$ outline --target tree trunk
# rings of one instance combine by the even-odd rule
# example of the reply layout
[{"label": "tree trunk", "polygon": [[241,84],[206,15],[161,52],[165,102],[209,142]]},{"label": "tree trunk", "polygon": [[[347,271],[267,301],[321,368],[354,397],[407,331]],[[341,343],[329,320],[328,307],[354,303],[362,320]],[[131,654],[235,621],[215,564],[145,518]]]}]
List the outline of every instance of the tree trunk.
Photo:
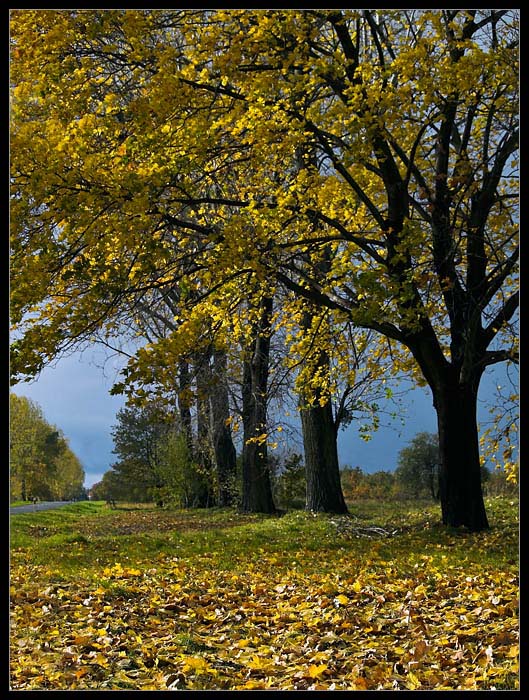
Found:
[{"label": "tree trunk", "polygon": [[439,491],[443,524],[454,527],[465,526],[474,532],[489,528],[482,491],[477,418],[477,388],[469,384],[460,385],[455,383],[446,385],[434,392],[434,404],[437,412],[439,437],[440,457]]},{"label": "tree trunk", "polygon": [[439,464],[438,460],[430,465],[430,469],[428,477],[428,484],[431,497],[434,501],[438,501],[440,497],[439,492]]},{"label": "tree trunk", "polygon": [[197,483],[196,502],[196,507],[211,507],[214,503],[212,468],[212,452],[210,427],[211,419],[209,396],[211,379],[209,351],[196,356],[195,366],[197,395],[197,441],[195,453],[201,483]]},{"label": "tree trunk", "polygon": [[178,406],[181,428],[184,432],[188,448],[191,455],[193,448],[192,421],[190,403],[190,397],[189,393],[191,380],[188,361],[180,360],[178,376],[179,382]]},{"label": "tree trunk", "polygon": [[249,357],[244,361],[242,398],[243,405],[242,414],[244,435],[242,481],[242,511],[247,512],[257,512],[270,513],[275,512],[269,473],[266,439],[261,438],[267,431],[267,398],[270,344],[270,330],[273,302],[271,298],[265,298],[262,302],[260,322],[255,330],[255,336],[250,347]]},{"label": "tree trunk", "polygon": [[306,509],[314,512],[348,513],[341,486],[337,446],[337,433],[332,413],[332,407],[330,401],[323,406],[318,403],[300,410],[303,437],[306,475]]},{"label": "tree trunk", "polygon": [[[348,511],[342,491],[338,458],[337,441],[338,424],[334,419],[330,398],[321,406],[322,393],[317,388],[314,395],[306,394],[302,391],[300,395],[300,414],[304,447],[306,479],[306,509],[310,511],[336,513],[347,513]],[[330,372],[330,362],[328,353],[323,350],[317,350],[314,354],[305,358],[305,369],[315,376],[328,376]],[[310,331],[314,317],[309,309],[303,315],[301,323],[304,330]],[[327,265],[322,264],[322,269],[326,269]]]},{"label": "tree trunk", "polygon": [[213,361],[214,384],[211,390],[211,405],[213,429],[213,442],[217,471],[217,483],[218,489],[217,504],[223,507],[232,505],[235,495],[236,469],[236,452],[229,425],[230,410],[227,380],[227,360],[225,351],[214,350]]}]

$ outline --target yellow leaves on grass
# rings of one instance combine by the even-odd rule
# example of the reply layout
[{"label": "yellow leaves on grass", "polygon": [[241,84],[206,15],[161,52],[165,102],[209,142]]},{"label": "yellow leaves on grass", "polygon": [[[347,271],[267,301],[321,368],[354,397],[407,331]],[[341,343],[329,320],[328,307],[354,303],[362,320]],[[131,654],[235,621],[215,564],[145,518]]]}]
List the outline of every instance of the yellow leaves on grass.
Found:
[{"label": "yellow leaves on grass", "polygon": [[111,567],[107,567],[103,570],[103,574],[110,579],[120,579],[133,577],[142,576],[143,572],[139,569],[131,567],[124,567],[118,562]]},{"label": "yellow leaves on grass", "polygon": [[[41,580],[53,580],[53,571],[17,563],[20,555],[15,552],[12,575],[12,688],[17,689],[310,689],[380,690],[481,689],[515,687],[518,661],[517,575],[459,563],[407,550],[404,557],[397,537],[383,550],[373,541],[368,557],[350,545],[346,553],[333,530],[328,540],[320,535],[319,550],[305,550],[301,537],[298,550],[271,551],[265,546],[239,553],[226,562],[226,531],[221,544],[209,543],[207,556],[186,557],[184,548],[180,547],[178,560],[163,553],[143,564],[120,560],[93,570],[94,586],[86,576],[43,586]],[[126,522],[126,532],[140,532],[147,522],[128,513],[118,516]],[[177,529],[196,527],[207,533],[208,523],[189,512]],[[284,518],[266,525],[274,537],[289,536]],[[170,525],[160,514],[159,532]],[[469,546],[454,540],[454,548]]]}]

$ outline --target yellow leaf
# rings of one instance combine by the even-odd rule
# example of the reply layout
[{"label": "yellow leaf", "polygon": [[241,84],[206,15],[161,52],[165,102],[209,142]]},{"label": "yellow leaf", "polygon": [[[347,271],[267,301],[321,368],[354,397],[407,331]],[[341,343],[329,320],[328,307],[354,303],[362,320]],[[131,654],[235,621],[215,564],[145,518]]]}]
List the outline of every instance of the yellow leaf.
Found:
[{"label": "yellow leaf", "polygon": [[251,690],[253,689],[264,688],[266,687],[264,681],[260,680],[249,680],[243,685],[238,687],[241,689],[246,689]]},{"label": "yellow leaf", "polygon": [[317,678],[317,677],[322,675],[328,668],[329,667],[325,664],[317,665],[311,664],[308,669],[308,673],[311,678]]},{"label": "yellow leaf", "polygon": [[254,654],[253,658],[245,662],[247,667],[253,670],[260,670],[267,669],[270,665],[270,660],[265,658],[265,659],[261,658]]},{"label": "yellow leaf", "polygon": [[203,658],[197,657],[182,657],[182,659],[185,663],[185,664],[191,668],[198,668],[203,667],[206,663]]},{"label": "yellow leaf", "polygon": [[347,605],[349,602],[349,600],[345,595],[341,594],[334,598],[335,603],[337,603],[340,605]]},{"label": "yellow leaf", "polygon": [[421,683],[417,677],[416,675],[411,672],[407,673],[407,678],[406,687],[413,690],[419,688],[421,684]]},{"label": "yellow leaf", "polygon": [[99,652],[91,662],[100,666],[104,667],[108,666],[109,661],[107,657],[103,654]]}]

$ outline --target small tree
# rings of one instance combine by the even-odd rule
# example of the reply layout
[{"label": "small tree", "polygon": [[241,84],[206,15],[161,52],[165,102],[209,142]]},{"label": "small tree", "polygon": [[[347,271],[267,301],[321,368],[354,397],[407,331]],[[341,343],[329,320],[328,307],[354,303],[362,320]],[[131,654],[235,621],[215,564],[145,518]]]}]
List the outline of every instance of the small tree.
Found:
[{"label": "small tree", "polygon": [[125,484],[120,478],[120,475],[112,469],[110,469],[104,473],[101,481],[94,484],[90,490],[91,500],[123,500],[129,500],[129,494]]},{"label": "small tree", "polygon": [[185,434],[174,430],[169,430],[158,442],[159,457],[155,469],[158,486],[152,491],[156,501],[172,502],[183,508],[202,507],[212,505],[208,500],[208,494],[212,494],[211,473],[194,461]]},{"label": "small tree", "polygon": [[435,500],[439,500],[439,473],[440,459],[438,437],[435,433],[419,432],[411,441],[408,446],[399,451],[398,464],[395,473],[395,477],[402,490],[416,498],[427,495]]},{"label": "small tree", "polygon": [[159,440],[167,432],[170,422],[175,417],[152,403],[141,407],[134,406],[121,409],[117,414],[117,422],[112,429],[112,436],[114,444],[113,452],[119,458],[111,467],[117,474],[125,489],[132,486],[135,491],[142,491],[146,496],[150,488],[159,486],[156,470],[160,457],[158,447]]},{"label": "small tree", "polygon": [[280,507],[285,508],[303,509],[305,507],[306,495],[306,475],[302,455],[295,453],[291,453],[286,459],[283,468],[276,478],[274,497]]}]

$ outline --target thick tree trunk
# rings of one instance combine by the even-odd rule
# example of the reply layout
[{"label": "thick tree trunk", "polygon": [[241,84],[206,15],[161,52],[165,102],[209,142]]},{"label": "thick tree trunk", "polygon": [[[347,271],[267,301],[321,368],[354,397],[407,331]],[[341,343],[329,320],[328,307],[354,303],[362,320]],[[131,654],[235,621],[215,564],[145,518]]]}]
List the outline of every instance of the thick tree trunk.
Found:
[{"label": "thick tree trunk", "polygon": [[332,414],[332,407],[330,402],[321,407],[320,403],[300,410],[303,437],[306,475],[306,509],[315,512],[348,513],[341,486],[337,446],[337,433]]},{"label": "thick tree trunk", "polygon": [[236,452],[229,425],[230,410],[227,380],[227,360],[225,351],[215,350],[213,356],[213,365],[214,383],[211,390],[211,403],[213,430],[213,442],[217,471],[217,483],[218,487],[217,504],[223,507],[232,505],[235,495],[236,469]]},{"label": "thick tree trunk", "polygon": [[269,473],[266,439],[260,439],[267,431],[267,398],[270,344],[269,334],[273,304],[272,299],[266,297],[262,303],[261,316],[248,357],[244,363],[242,399],[243,403],[242,415],[244,435],[242,481],[242,511],[247,512],[257,512],[270,513],[275,512]]},{"label": "thick tree trunk", "polygon": [[446,385],[434,392],[434,404],[437,412],[441,466],[440,465],[439,488],[443,523],[452,527],[465,526],[474,532],[489,528],[482,492],[477,417],[477,388],[471,385],[460,385],[455,383]]},{"label": "thick tree trunk", "polygon": [[[318,389],[315,396],[300,394],[300,414],[304,447],[306,479],[306,509],[310,511],[336,513],[348,513],[341,485],[337,445],[337,424],[334,419],[331,401],[329,400],[321,406],[322,393]],[[328,353],[321,350],[306,358],[306,369],[318,376],[328,377],[330,372],[330,362]],[[302,326],[309,332],[314,318],[309,309],[303,313]],[[322,264],[322,269],[326,269],[327,265]]]}]

